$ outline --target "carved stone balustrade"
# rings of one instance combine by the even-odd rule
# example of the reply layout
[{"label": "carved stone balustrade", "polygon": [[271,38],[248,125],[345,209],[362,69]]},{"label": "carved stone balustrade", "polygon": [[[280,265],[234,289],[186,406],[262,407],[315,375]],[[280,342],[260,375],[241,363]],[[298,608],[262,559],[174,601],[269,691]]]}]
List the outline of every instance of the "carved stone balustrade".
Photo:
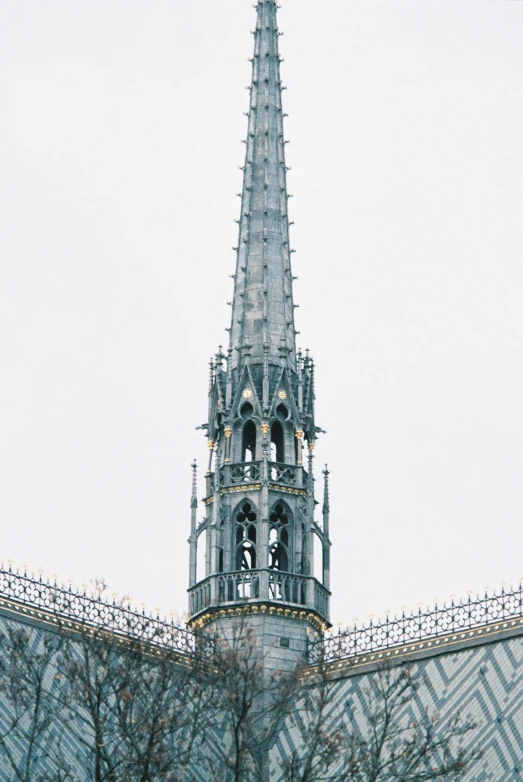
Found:
[{"label": "carved stone balustrade", "polygon": [[[226,486],[245,485],[259,483],[262,477],[262,461],[251,461],[223,465],[219,471],[219,478],[220,486]],[[268,462],[269,478],[270,483],[287,487],[303,487],[307,485],[307,474],[303,467],[276,462]],[[214,473],[207,473],[207,497],[212,493],[214,482]]]},{"label": "carved stone balustrade", "polygon": [[270,569],[256,569],[216,574],[198,583],[189,590],[191,617],[211,607],[220,607],[243,602],[248,603],[273,603],[304,607],[313,610],[326,617],[328,613],[328,590],[312,576],[298,575]]},{"label": "carved stone balustrade", "polygon": [[302,469],[301,467],[294,466],[276,462],[269,462],[269,478],[272,483],[276,483],[288,486],[297,486]]}]

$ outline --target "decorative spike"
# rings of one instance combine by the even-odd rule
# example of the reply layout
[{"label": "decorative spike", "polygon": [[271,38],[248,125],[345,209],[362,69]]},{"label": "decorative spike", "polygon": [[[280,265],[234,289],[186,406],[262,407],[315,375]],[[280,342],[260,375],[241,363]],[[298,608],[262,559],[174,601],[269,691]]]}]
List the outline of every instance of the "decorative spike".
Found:
[{"label": "decorative spike", "polygon": [[324,492],[323,513],[329,512],[330,508],[329,487],[329,478],[330,472],[328,469],[327,463],[323,471],[324,481]]},{"label": "decorative spike", "polygon": [[211,357],[209,364],[209,393],[211,393],[213,388],[214,380],[214,364],[212,359]]}]

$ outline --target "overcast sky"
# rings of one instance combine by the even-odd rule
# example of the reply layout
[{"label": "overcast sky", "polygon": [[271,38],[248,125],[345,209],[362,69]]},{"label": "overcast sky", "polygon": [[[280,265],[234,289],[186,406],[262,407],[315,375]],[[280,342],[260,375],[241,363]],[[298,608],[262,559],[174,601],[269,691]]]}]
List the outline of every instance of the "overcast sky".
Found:
[{"label": "overcast sky", "polygon": [[[391,610],[510,581],[522,574],[523,462],[523,47],[523,2],[475,0],[284,0],[280,13],[286,127],[293,233],[298,338],[317,362],[317,424],[328,431],[317,447],[317,472],[327,460],[332,471],[333,620],[346,622]],[[0,357],[0,557],[81,583],[97,575],[121,595],[184,613],[186,606],[191,458],[206,463],[206,443],[195,427],[207,420],[207,360],[227,336],[238,213],[247,107],[255,13],[249,0],[0,0]]]}]

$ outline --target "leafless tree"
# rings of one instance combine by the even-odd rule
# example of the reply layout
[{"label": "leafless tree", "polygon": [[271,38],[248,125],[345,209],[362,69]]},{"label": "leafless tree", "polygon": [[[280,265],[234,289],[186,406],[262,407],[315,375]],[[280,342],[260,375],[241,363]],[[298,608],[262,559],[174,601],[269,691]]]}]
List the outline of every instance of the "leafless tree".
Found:
[{"label": "leafless tree", "polygon": [[335,680],[325,667],[319,666],[314,675],[300,693],[290,717],[293,749],[281,763],[281,782],[426,782],[438,779],[454,782],[460,780],[481,753],[468,750],[465,739],[478,727],[474,721],[456,714],[446,721],[423,705],[424,681],[407,666],[383,667],[368,677],[368,683],[356,693],[353,689],[344,697],[340,691],[340,682]]},{"label": "leafless tree", "polygon": [[147,643],[118,638],[102,630],[86,629],[66,638],[60,653],[59,668],[62,679],[60,699],[69,716],[69,731],[81,747],[89,778],[96,782],[127,780],[131,782],[178,782],[187,775],[193,757],[211,721],[211,692],[203,683],[201,666],[198,660],[187,660],[182,664],[179,657],[170,652]]},{"label": "leafless tree", "polygon": [[0,632],[0,752],[4,771],[16,782],[32,782],[47,780],[62,782],[71,779],[70,769],[62,750],[62,740],[66,724],[56,699],[57,678],[56,661],[62,642],[61,635],[54,633],[40,633],[30,628],[8,626]]},{"label": "leafless tree", "polygon": [[439,779],[452,782],[460,779],[478,755],[466,749],[474,723],[457,715],[444,720],[424,707],[424,681],[407,666],[384,668],[366,677],[356,688],[334,678],[325,665],[286,674],[271,674],[252,629],[241,620],[216,642],[213,656],[182,657],[161,647],[88,626],[51,633],[35,629],[7,629],[0,640],[0,750],[13,782],[72,782],[79,779],[97,782],[193,782],[204,779],[214,782],[267,782],[269,756],[276,762],[275,742],[286,744],[275,780],[282,782],[420,782]]}]

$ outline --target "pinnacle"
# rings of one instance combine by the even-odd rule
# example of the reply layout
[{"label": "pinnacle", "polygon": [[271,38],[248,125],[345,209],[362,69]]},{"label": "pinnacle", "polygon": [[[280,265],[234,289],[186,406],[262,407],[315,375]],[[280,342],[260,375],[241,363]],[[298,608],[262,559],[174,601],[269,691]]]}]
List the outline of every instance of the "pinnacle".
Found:
[{"label": "pinnacle", "polygon": [[291,195],[287,193],[285,154],[286,141],[283,131],[282,88],[280,73],[281,60],[278,49],[277,6],[274,0],[261,0],[257,4],[257,22],[254,34],[254,50],[250,91],[245,163],[242,169],[244,173],[239,224],[239,236],[236,248],[237,258],[230,333],[233,369],[239,369],[243,362],[241,347],[247,338],[251,346],[251,364],[260,364],[263,360],[263,346],[268,344],[268,361],[273,364],[280,364],[279,348],[283,342],[287,351],[287,364],[294,372],[296,367],[294,312],[290,266],[289,229],[287,202]]}]

